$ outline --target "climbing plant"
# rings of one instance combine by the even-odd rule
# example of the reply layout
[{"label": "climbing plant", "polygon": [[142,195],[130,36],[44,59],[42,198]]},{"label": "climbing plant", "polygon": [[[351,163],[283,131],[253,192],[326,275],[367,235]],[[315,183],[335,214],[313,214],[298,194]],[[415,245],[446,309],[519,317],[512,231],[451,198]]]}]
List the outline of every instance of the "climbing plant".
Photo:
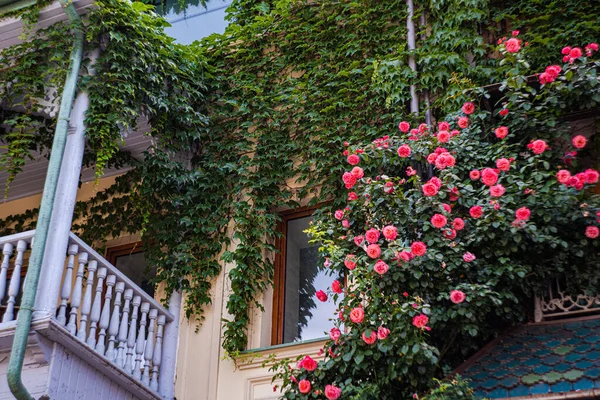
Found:
[{"label": "climbing plant", "polygon": [[[547,49],[558,50],[554,31],[532,28],[544,14],[548,23],[566,31],[571,22],[555,17],[554,1],[538,1],[535,11],[523,1],[454,0],[429,2],[416,8],[417,49],[406,50],[406,5],[403,0],[318,2],[305,0],[235,0],[229,9],[227,31],[184,47],[163,34],[167,23],[146,4],[116,0],[101,0],[86,18],[87,50],[98,48],[102,51],[94,66],[95,74],[82,73],[79,86],[90,93],[85,164],[96,168],[98,179],[106,168],[128,166],[130,170],[116,179],[116,184],[76,207],[74,229],[89,241],[141,232],[150,264],[158,267],[157,281],[167,282],[167,290],[179,288],[185,292],[187,315],[201,317],[203,307],[210,302],[210,286],[224,262],[231,289],[227,302],[224,347],[232,354],[245,348],[251,307],[261,307],[258,298],[273,278],[273,239],[277,234],[278,209],[333,199],[332,207],[342,203],[339,177],[345,170],[339,162],[339,150],[345,141],[357,143],[379,137],[402,117],[414,121],[418,116],[408,116],[408,85],[416,84],[424,111],[428,93],[434,120],[465,100],[465,91],[499,81],[509,67],[499,66],[492,44],[514,26],[528,42],[547,42]],[[54,114],[39,99],[59,96],[70,44],[67,25],[56,24],[42,31],[29,30],[27,40],[3,51],[0,61],[0,84],[13,103],[4,102],[2,118],[8,128],[2,137],[10,151],[0,156],[0,165],[14,177],[34,149],[46,155],[55,123]],[[141,129],[152,135],[153,145],[137,160],[118,150],[125,134]],[[3,221],[3,233],[35,226],[36,209]],[[589,21],[595,10],[584,2],[570,9],[583,21]],[[587,23],[576,26],[581,38],[597,37],[597,24]],[[546,52],[533,51],[530,66],[546,65]],[[407,56],[416,57],[417,72],[408,69]],[[34,22],[34,9],[21,14]]]}]

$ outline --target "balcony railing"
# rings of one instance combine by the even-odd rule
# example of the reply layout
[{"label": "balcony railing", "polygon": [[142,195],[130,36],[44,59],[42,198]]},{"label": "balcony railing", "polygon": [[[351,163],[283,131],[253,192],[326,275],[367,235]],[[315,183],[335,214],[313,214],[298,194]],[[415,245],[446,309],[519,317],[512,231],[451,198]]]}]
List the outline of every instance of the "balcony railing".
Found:
[{"label": "balcony railing", "polygon": [[535,322],[540,322],[544,320],[571,317],[576,315],[600,313],[600,294],[588,294],[586,293],[574,295],[566,293],[566,282],[564,277],[554,279],[549,282],[547,290],[543,293],[538,294],[535,298],[535,305],[534,316]]},{"label": "balcony railing", "polygon": [[[70,232],[67,252],[62,270],[62,289],[57,303],[55,321],[64,328],[74,338],[158,394],[170,391],[160,385],[173,385],[172,379],[161,380],[161,366],[165,357],[173,358],[173,354],[162,354],[165,341],[178,339],[164,337],[165,328],[170,324],[177,323],[176,318],[157,301],[141,289],[114,266],[74,234]],[[1,323],[13,321],[17,316],[23,280],[27,278],[25,268],[35,230],[0,238],[3,255],[0,271],[0,304],[5,305]],[[39,297],[44,295],[43,288],[44,282],[40,282]],[[169,352],[177,347],[168,345]]]}]

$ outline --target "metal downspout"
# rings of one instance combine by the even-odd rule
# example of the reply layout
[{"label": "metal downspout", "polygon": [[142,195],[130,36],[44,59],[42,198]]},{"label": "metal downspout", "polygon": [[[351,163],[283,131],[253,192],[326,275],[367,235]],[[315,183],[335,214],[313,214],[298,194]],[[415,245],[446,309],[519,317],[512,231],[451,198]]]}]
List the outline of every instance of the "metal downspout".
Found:
[{"label": "metal downspout", "polygon": [[17,400],[35,400],[23,385],[21,376],[28,336],[31,324],[33,310],[48,233],[62,160],[66,142],[69,121],[75,95],[78,76],[82,60],[84,41],[84,31],[82,22],[75,8],[70,0],[59,0],[73,27],[74,33],[73,47],[70,56],[69,70],[66,77],[61,100],[60,107],[40,208],[28,271],[26,276],[20,308],[17,319],[17,324],[7,372],[7,378],[10,389]]}]

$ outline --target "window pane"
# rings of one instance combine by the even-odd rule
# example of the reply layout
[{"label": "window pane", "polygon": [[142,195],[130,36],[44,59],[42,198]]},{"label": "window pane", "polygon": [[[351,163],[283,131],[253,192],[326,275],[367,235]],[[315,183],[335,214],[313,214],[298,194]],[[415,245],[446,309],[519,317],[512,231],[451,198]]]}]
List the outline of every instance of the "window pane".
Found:
[{"label": "window pane", "polygon": [[336,308],[332,298],[324,303],[317,300],[315,294],[317,290],[324,290],[329,287],[333,279],[319,261],[318,246],[309,244],[307,234],[303,232],[308,226],[313,217],[306,217],[288,221],[287,226],[285,263],[285,294],[283,334],[283,342],[287,343],[324,337],[333,325],[329,319],[333,317]]},{"label": "window pane", "polygon": [[226,14],[225,10],[231,4],[232,0],[210,0],[206,1],[206,7],[198,3],[198,1],[186,1],[183,8],[180,7],[180,0],[167,0],[163,5],[156,6],[156,11],[163,16],[170,22],[172,26],[165,29],[166,33],[177,40],[180,44],[189,44],[196,40],[201,39],[213,33],[223,33],[228,23],[225,19]]},{"label": "window pane", "polygon": [[123,272],[124,274],[149,295],[154,296],[154,286],[150,282],[155,275],[155,269],[148,270],[144,252],[137,252],[135,253],[129,254],[116,257],[115,265],[119,271]]}]

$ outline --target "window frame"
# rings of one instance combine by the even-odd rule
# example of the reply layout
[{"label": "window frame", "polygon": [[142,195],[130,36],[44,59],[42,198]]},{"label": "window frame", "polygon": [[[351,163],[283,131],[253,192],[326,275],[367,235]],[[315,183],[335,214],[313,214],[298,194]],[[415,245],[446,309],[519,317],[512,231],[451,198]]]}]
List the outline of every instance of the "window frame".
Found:
[{"label": "window frame", "polygon": [[144,252],[142,240],[130,243],[109,247],[106,250],[105,257],[107,261],[116,267],[116,261],[118,257],[123,256]]},{"label": "window frame", "polygon": [[283,345],[283,332],[285,313],[285,281],[287,233],[287,226],[288,222],[293,220],[312,216],[317,209],[321,208],[325,204],[320,204],[315,206],[297,208],[292,210],[287,210],[279,214],[281,218],[277,225],[277,230],[281,235],[275,239],[275,243],[276,251],[274,261],[273,301],[272,323],[271,334],[271,346]]}]

